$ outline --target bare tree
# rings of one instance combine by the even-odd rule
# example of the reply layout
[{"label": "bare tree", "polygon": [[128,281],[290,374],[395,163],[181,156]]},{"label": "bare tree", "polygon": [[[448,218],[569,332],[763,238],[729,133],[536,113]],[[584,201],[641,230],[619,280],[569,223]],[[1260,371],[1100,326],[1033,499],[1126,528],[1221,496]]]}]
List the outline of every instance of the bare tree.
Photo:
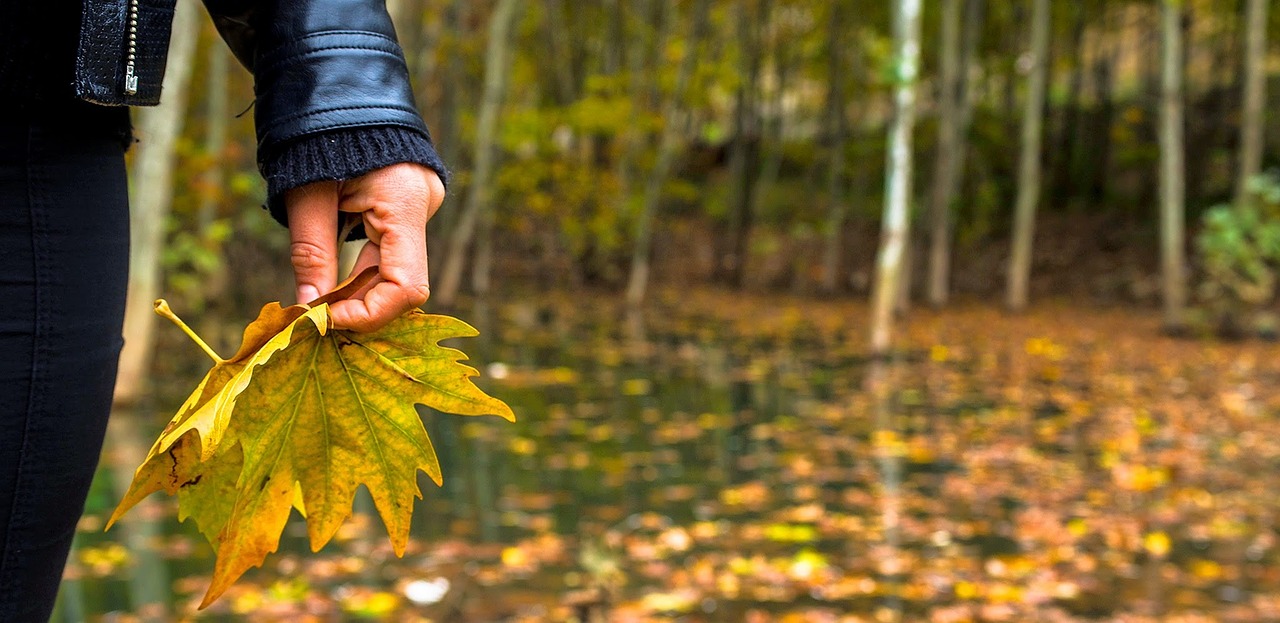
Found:
[{"label": "bare tree", "polygon": [[1034,0],[1031,27],[1031,49],[1027,58],[1029,62],[1028,88],[1022,124],[1020,164],[1012,249],[1008,273],[1006,306],[1013,311],[1021,311],[1027,307],[1036,213],[1041,191],[1041,151],[1044,105],[1047,75],[1047,55],[1050,19],[1050,0]]},{"label": "bare tree", "polygon": [[1163,43],[1162,92],[1160,113],[1160,204],[1162,275],[1164,322],[1167,329],[1180,329],[1183,322],[1183,312],[1187,298],[1184,249],[1185,209],[1185,148],[1184,141],[1182,75],[1183,70],[1182,15],[1181,0],[1162,0],[1162,27]]},{"label": "bare tree", "polygon": [[161,287],[161,249],[174,191],[175,144],[181,134],[187,106],[188,86],[192,71],[198,25],[198,11],[192,0],[180,0],[175,7],[172,42],[168,52],[167,69],[162,87],[164,98],[159,106],[139,110],[135,127],[140,140],[131,169],[131,251],[124,335],[126,344],[122,353],[115,395],[117,402],[125,404],[135,401],[140,394],[151,361],[155,315],[152,307]]},{"label": "bare tree", "polygon": [[462,214],[449,242],[442,285],[435,297],[438,302],[447,306],[455,301],[460,288],[466,254],[481,220],[490,218],[491,187],[495,156],[497,118],[504,98],[509,72],[509,42],[517,11],[518,0],[499,0],[489,23],[489,37],[486,53],[484,89],[478,120],[473,173]]},{"label": "bare tree", "polygon": [[909,205],[911,200],[912,156],[911,146],[916,104],[916,85],[918,78],[920,30],[920,0],[900,0],[897,4],[894,35],[896,63],[895,116],[889,133],[886,168],[886,203],[883,213],[872,303],[871,348],[877,355],[887,352],[891,345],[894,305],[900,289],[906,248],[909,240]]}]

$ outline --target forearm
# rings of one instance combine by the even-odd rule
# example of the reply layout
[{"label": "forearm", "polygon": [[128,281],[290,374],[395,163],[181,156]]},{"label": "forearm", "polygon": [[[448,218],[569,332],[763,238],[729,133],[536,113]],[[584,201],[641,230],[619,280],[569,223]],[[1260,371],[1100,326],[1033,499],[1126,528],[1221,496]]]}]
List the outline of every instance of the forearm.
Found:
[{"label": "forearm", "polygon": [[285,191],[316,181],[347,179],[396,163],[409,162],[425,165],[444,178],[447,173],[431,142],[427,129],[415,107],[406,64],[382,0],[323,0],[251,2],[246,0],[205,0],[216,23],[239,59],[255,74],[255,112],[259,167],[268,183],[268,205],[277,220],[286,221],[283,199]]}]

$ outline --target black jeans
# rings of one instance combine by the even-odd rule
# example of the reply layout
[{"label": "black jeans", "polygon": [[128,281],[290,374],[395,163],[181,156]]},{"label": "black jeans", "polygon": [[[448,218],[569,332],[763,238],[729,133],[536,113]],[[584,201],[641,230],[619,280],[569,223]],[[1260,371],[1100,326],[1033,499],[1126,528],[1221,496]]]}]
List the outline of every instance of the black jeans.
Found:
[{"label": "black jeans", "polygon": [[6,623],[47,622],[71,542],[100,453],[111,401],[121,339],[128,256],[128,211],[122,143],[119,136],[81,118],[50,121],[0,120],[0,621]]}]

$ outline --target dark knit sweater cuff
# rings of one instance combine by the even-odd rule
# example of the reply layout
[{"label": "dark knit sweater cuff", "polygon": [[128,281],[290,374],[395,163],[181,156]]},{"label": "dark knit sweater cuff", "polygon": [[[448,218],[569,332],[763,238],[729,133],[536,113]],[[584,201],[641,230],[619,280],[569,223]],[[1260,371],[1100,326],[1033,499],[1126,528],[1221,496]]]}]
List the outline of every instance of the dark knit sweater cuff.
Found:
[{"label": "dark knit sweater cuff", "polygon": [[337,130],[302,138],[286,143],[273,153],[265,154],[260,164],[262,173],[267,183],[268,197],[267,208],[277,221],[287,226],[287,214],[284,203],[284,196],[287,191],[316,181],[350,179],[379,168],[400,163],[418,163],[434,170],[447,187],[448,172],[428,137],[416,131],[396,126],[376,126]]}]

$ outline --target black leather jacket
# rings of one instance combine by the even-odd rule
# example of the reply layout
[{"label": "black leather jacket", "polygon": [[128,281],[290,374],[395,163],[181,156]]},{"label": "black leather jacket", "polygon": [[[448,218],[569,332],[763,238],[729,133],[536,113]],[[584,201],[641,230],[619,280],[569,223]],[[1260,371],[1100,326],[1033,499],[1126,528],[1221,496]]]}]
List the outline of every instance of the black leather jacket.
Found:
[{"label": "black leather jacket", "polygon": [[[414,105],[406,65],[383,0],[203,0],[218,29],[242,64],[255,75],[255,118],[260,155],[290,140],[330,131],[375,126],[393,126],[429,135]],[[75,90],[80,99],[107,105],[154,105],[159,101],[175,0],[84,0],[76,61]]]}]

